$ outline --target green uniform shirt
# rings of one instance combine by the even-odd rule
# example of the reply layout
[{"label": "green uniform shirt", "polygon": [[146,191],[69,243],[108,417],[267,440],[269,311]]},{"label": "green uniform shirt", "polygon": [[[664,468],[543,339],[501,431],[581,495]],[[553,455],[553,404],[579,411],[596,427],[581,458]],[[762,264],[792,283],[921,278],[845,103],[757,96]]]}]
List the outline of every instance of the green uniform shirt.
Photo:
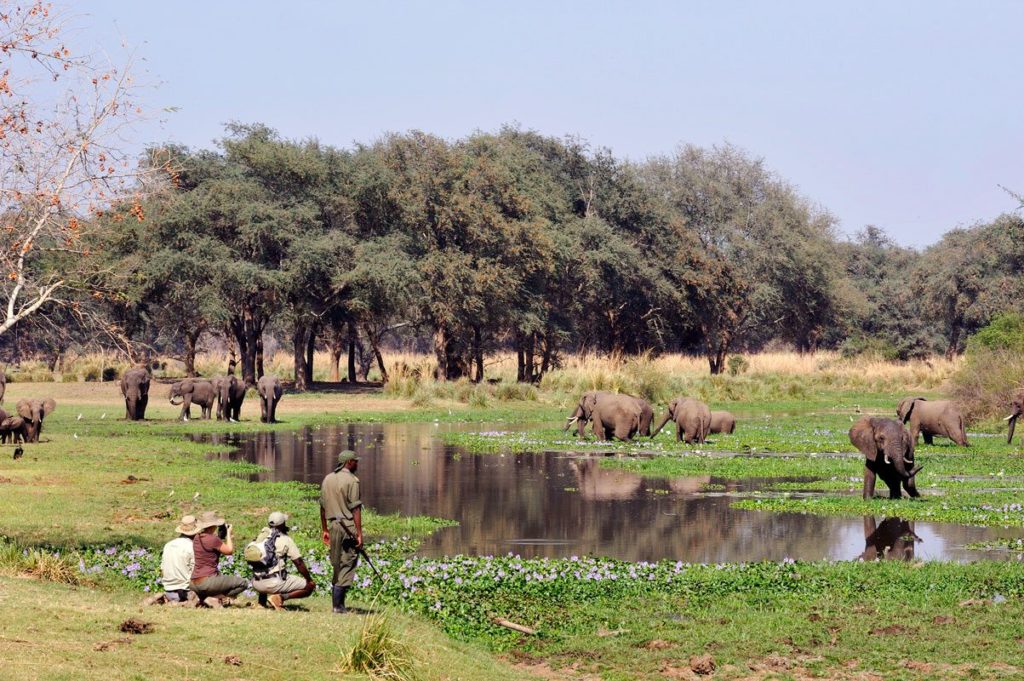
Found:
[{"label": "green uniform shirt", "polygon": [[321,486],[321,497],[320,502],[325,514],[328,519],[339,518],[349,522],[345,524],[353,525],[353,510],[362,505],[359,488],[359,480],[349,469],[343,468],[338,471],[328,474],[324,479]]}]

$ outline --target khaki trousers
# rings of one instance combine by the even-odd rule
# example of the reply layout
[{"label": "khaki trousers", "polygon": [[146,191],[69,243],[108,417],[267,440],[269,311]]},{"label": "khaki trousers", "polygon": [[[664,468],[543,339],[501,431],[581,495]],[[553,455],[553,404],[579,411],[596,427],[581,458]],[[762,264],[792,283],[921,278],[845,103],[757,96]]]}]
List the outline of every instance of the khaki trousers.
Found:
[{"label": "khaki trousers", "polygon": [[330,524],[330,559],[333,570],[332,586],[350,587],[353,583],[355,571],[358,561],[358,555],[356,551],[356,541],[344,530],[339,521],[335,520]]}]

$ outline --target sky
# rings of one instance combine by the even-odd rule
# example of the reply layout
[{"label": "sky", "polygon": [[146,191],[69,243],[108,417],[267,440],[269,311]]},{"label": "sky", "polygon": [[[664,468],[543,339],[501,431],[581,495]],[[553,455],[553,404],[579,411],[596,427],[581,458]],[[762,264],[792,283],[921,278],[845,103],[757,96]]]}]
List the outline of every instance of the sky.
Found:
[{"label": "sky", "polygon": [[196,148],[211,148],[228,122],[265,123],[289,139],[315,138],[338,147],[374,140],[384,133],[418,129],[454,139],[478,130],[492,131],[509,122],[554,136],[575,135],[633,161],[671,153],[681,144],[740,146],[799,189],[801,194],[837,217],[841,233],[852,235],[869,223],[882,228],[900,244],[921,247],[937,241],[945,231],[988,221],[1019,206],[1001,186],[1024,194],[1024,144],[1021,34],[1024,29],[1024,2],[865,1],[707,2],[446,1],[398,2],[219,1],[162,3],[131,0],[56,1],[72,11],[76,45],[96,46],[116,61],[124,59],[124,43],[134,52],[148,110],[158,112],[140,132],[147,142],[175,141]]}]

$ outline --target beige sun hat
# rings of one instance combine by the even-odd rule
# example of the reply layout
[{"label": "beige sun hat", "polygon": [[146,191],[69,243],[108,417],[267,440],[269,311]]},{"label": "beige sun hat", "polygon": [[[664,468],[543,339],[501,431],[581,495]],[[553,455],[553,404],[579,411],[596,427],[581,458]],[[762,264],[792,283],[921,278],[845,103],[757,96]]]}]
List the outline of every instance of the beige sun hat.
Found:
[{"label": "beige sun hat", "polygon": [[277,527],[285,526],[288,520],[288,515],[282,512],[275,511],[270,514],[268,520],[268,527],[274,528]]},{"label": "beige sun hat", "polygon": [[179,525],[175,529],[177,533],[189,536],[193,536],[199,532],[198,522],[196,517],[190,514],[182,517]]},{"label": "beige sun hat", "polygon": [[201,531],[211,527],[224,525],[226,521],[215,511],[208,511],[201,514],[198,520],[197,531]]}]

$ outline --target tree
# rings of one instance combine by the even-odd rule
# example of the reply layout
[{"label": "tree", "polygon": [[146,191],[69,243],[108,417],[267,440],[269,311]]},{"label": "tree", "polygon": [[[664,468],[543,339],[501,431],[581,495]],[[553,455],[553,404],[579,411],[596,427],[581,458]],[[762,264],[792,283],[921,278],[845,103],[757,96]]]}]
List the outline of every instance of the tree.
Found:
[{"label": "tree", "polygon": [[[47,3],[38,1],[20,5],[8,0],[0,0],[0,144],[0,269],[3,284],[0,288],[0,336],[48,303],[64,299],[77,274],[88,271],[92,254],[82,244],[82,233],[88,220],[129,196],[140,193],[139,170],[121,147],[127,130],[140,114],[134,99],[130,62],[118,68],[76,52],[64,42],[69,32],[64,19]],[[127,204],[135,220],[145,219],[137,200]]]},{"label": "tree", "polygon": [[[726,355],[742,336],[761,342],[773,337],[789,338],[802,350],[812,350],[834,313],[834,282],[829,272],[832,217],[811,208],[791,187],[766,169],[760,159],[755,159],[728,145],[707,150],[692,146],[683,147],[673,157],[651,159],[644,172],[650,186],[679,221],[681,257],[690,263],[683,276],[703,340],[703,347],[712,375],[724,370]],[[686,230],[697,239],[685,238]]]}]

